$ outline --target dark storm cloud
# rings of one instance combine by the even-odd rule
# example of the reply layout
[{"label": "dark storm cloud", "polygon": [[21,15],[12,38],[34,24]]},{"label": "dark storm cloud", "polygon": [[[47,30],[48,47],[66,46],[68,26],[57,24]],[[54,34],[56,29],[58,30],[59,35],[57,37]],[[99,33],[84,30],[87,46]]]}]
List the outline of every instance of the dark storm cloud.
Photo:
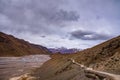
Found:
[{"label": "dark storm cloud", "polygon": [[[0,22],[2,23],[0,27],[5,27],[6,25],[6,28],[0,28],[2,29],[15,30],[13,31],[20,32],[24,32],[28,31],[34,33],[52,33],[56,30],[54,29],[60,28],[61,24],[63,26],[67,22],[73,21],[77,21],[79,18],[79,14],[78,16],[77,12],[73,11],[67,11],[59,8],[59,6],[62,2],[62,0],[61,1],[59,0],[58,1],[54,0],[49,0],[51,1],[47,0],[0,0],[0,14],[5,16],[4,19],[0,18],[2,21],[3,19],[6,24],[3,24],[3,21]],[[8,24],[9,22],[9,26]]]},{"label": "dark storm cloud", "polygon": [[104,34],[100,33],[102,34],[94,32],[90,31],[89,31],[78,30],[76,31],[71,32],[71,37],[74,38],[84,40],[105,40],[110,38],[113,37],[107,34]]},{"label": "dark storm cloud", "polygon": [[77,21],[79,19],[79,15],[75,12],[73,11],[69,11],[69,12],[61,9],[61,10],[56,13],[56,14],[52,16],[54,20],[58,20],[69,21]]}]

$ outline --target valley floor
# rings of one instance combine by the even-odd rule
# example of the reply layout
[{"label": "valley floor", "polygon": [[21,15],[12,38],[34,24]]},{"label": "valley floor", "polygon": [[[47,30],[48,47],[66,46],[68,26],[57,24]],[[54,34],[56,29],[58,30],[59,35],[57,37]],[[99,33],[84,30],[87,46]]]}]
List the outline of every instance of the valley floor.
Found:
[{"label": "valley floor", "polygon": [[9,78],[22,75],[23,74],[30,72],[31,70],[37,67],[39,67],[45,62],[51,58],[47,55],[29,55],[31,56],[17,57],[0,57],[0,80],[8,80],[8,78]]}]

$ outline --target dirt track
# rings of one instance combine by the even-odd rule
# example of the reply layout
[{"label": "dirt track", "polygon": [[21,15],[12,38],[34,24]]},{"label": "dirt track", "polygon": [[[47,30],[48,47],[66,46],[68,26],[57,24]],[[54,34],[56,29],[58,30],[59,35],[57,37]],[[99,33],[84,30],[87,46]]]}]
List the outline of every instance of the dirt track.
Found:
[{"label": "dirt track", "polygon": [[105,72],[93,70],[88,70],[89,72],[101,75],[104,76],[102,75],[110,77],[114,80],[120,80],[120,75],[113,74]]},{"label": "dirt track", "polygon": [[85,69],[86,72],[89,73],[96,74],[96,75],[104,77],[104,79],[110,78],[108,79],[112,80],[110,79],[115,80],[120,80],[120,75],[113,74],[105,72],[94,70],[92,68],[88,68],[85,66],[76,62],[74,59],[71,59],[72,63],[73,63]]}]

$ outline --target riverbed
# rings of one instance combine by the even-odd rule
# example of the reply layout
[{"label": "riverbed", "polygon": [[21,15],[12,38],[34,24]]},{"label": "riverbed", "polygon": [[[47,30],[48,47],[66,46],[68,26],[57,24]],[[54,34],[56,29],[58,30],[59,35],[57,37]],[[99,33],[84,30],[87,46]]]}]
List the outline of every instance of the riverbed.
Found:
[{"label": "riverbed", "polygon": [[39,67],[45,62],[50,59],[49,55],[28,55],[30,56],[16,57],[0,57],[0,80],[7,80],[12,77],[22,75],[23,74],[28,73],[32,70],[38,67]]}]

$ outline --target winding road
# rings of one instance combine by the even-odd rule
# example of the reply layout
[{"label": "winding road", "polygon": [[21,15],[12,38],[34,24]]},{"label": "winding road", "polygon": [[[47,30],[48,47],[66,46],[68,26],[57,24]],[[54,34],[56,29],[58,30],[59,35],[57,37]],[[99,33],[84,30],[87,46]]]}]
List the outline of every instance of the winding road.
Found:
[{"label": "winding road", "polygon": [[80,64],[73,59],[70,59],[72,62],[73,63],[79,66],[80,66],[80,67],[85,69],[85,72],[93,74],[104,77],[104,80],[106,80],[106,78],[108,78],[114,80],[120,80],[120,75],[113,74],[105,72],[94,70],[91,68],[89,68],[81,64]]},{"label": "winding road", "polygon": [[113,74],[105,72],[93,70],[89,70],[87,71],[91,72],[101,75],[99,74],[110,77],[114,80],[120,80],[120,75]]}]

